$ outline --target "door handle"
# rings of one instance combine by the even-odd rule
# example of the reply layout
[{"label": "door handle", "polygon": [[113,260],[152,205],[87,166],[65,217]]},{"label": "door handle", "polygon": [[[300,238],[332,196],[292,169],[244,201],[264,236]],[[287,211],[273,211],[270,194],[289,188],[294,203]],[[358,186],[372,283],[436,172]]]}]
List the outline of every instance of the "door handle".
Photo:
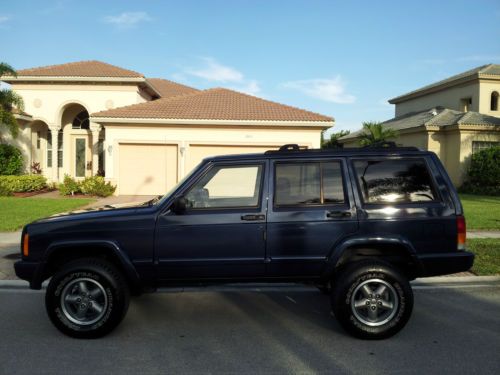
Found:
[{"label": "door handle", "polygon": [[325,215],[329,218],[344,218],[351,217],[351,212],[349,211],[328,211]]},{"label": "door handle", "polygon": [[248,221],[258,221],[265,220],[265,215],[261,214],[247,214],[249,215],[245,215],[241,216],[241,220]]}]

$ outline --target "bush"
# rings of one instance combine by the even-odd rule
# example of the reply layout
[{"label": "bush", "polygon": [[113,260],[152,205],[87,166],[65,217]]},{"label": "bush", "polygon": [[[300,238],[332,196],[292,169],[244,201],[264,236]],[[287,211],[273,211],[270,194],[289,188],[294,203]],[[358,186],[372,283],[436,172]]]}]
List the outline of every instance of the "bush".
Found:
[{"label": "bush", "polygon": [[109,182],[105,182],[104,178],[101,176],[95,176],[91,177],[87,177],[81,182],[80,186],[82,193],[90,195],[94,195],[98,196],[105,197],[112,195],[115,191],[116,187]]},{"label": "bush", "polygon": [[59,185],[59,191],[61,195],[73,195],[79,193],[81,193],[80,185],[75,179],[68,175],[65,175],[64,179],[62,184]]},{"label": "bush", "polygon": [[[38,191],[47,188],[47,181],[44,176],[36,175],[22,175],[20,176],[0,176],[0,191],[13,193],[14,192],[27,192]],[[0,193],[0,195],[6,195],[1,193]]]},{"label": "bush", "polygon": [[500,196],[500,147],[493,147],[481,151],[472,155],[471,161],[466,180],[459,190],[461,193],[479,194]]},{"label": "bush", "polygon": [[11,145],[7,144],[0,144],[0,175],[18,175],[22,173],[23,167],[23,159],[21,151],[15,147]]},{"label": "bush", "polygon": [[65,195],[73,195],[79,193],[98,196],[105,197],[112,195],[115,191],[116,187],[109,182],[105,182],[104,178],[100,176],[87,177],[83,181],[79,182],[72,178],[71,176],[65,175],[63,183],[59,185],[60,194]]}]

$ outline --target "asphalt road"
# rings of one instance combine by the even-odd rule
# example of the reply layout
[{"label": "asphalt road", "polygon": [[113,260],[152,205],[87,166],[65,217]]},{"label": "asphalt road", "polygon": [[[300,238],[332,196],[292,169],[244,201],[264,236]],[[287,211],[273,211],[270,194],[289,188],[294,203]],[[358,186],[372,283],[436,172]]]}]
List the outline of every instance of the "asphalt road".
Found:
[{"label": "asphalt road", "polygon": [[407,374],[500,374],[500,286],[499,282],[486,285],[453,286],[442,289],[423,286],[415,290],[415,311],[407,327],[395,337],[382,341],[362,341],[346,335],[330,315],[328,298],[313,289],[304,288],[255,292],[249,291],[210,291],[150,294],[133,299],[127,317],[114,333],[100,340],[77,340],[63,336],[51,325],[44,310],[43,293],[17,289],[0,289],[0,374],[87,374],[248,373],[309,373],[314,372],[372,374],[402,373]]}]

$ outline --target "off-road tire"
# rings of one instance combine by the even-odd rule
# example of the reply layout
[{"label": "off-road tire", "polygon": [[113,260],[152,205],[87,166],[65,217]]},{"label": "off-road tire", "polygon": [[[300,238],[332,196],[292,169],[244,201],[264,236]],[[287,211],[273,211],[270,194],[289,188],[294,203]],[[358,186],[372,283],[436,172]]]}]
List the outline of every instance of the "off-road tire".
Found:
[{"label": "off-road tire", "polygon": [[[83,258],[64,264],[52,278],[47,288],[45,299],[46,310],[52,323],[63,333],[69,336],[77,338],[99,338],[111,332],[123,319],[128,309],[130,294],[128,286],[124,278],[114,265],[102,259],[94,258]],[[76,317],[80,301],[90,312],[84,314],[97,315],[95,322],[90,318],[86,321],[78,321]],[[86,288],[79,288],[81,280]],[[87,297],[79,298],[84,295],[87,289]],[[100,308],[99,313],[96,307]]]},{"label": "off-road tire", "polygon": [[[410,318],[413,307],[413,293],[407,278],[395,268],[386,262],[375,260],[358,261],[348,266],[335,278],[334,286],[331,297],[332,309],[335,316],[344,329],[355,337],[366,339],[382,339],[390,337],[400,331],[406,324]],[[381,315],[374,319],[369,309],[373,309],[372,313]],[[381,296],[374,293],[378,290],[385,290]],[[382,285],[386,289],[379,289]],[[367,294],[372,290],[374,294]]]}]

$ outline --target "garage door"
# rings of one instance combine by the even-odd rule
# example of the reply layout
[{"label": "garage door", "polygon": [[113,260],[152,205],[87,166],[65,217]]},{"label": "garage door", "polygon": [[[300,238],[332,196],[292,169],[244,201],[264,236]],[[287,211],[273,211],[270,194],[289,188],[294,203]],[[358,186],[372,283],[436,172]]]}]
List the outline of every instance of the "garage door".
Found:
[{"label": "garage door", "polygon": [[156,195],[165,193],[177,183],[177,145],[141,144],[121,144],[119,147],[119,173],[118,182],[120,195]]},{"label": "garage door", "polygon": [[199,162],[205,158],[210,156],[234,154],[255,153],[260,153],[264,152],[268,150],[275,149],[279,148],[281,146],[236,146],[214,145],[190,145],[187,157],[186,164],[186,174],[200,163]]}]

